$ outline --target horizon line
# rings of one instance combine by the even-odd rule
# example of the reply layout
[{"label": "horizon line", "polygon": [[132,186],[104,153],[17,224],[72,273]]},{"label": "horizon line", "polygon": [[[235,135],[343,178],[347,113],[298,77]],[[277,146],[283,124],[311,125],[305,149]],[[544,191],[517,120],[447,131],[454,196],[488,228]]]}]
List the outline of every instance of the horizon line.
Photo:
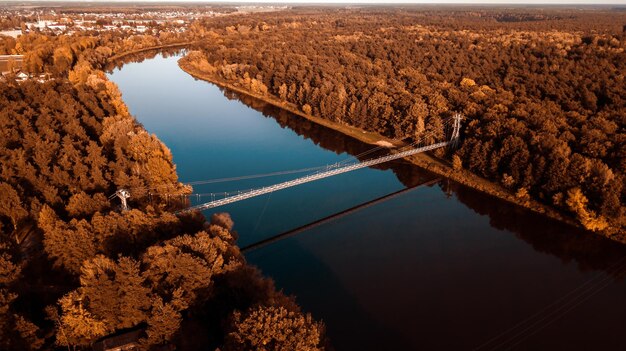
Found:
[{"label": "horizon line", "polygon": [[561,6],[604,6],[608,5],[615,6],[626,7],[626,2],[619,0],[608,2],[597,3],[592,0],[582,0],[586,2],[562,2],[559,0],[537,2],[525,0],[514,1],[498,0],[491,2],[475,2],[472,0],[454,0],[450,1],[442,0],[403,1],[403,0],[389,2],[382,0],[367,1],[359,0],[318,0],[314,1],[298,0],[259,0],[255,1],[241,0],[243,1],[235,0],[226,1],[218,0],[0,0],[0,4],[7,3],[38,3],[42,4],[51,3],[78,3],[82,4],[95,3],[193,3],[197,4],[200,3],[224,5],[239,4],[250,4],[248,5],[262,4],[266,5],[275,4],[308,5],[328,5],[326,4],[340,5],[344,4],[349,5],[468,5],[481,6],[504,5],[513,6],[517,5],[528,6],[558,5]]}]

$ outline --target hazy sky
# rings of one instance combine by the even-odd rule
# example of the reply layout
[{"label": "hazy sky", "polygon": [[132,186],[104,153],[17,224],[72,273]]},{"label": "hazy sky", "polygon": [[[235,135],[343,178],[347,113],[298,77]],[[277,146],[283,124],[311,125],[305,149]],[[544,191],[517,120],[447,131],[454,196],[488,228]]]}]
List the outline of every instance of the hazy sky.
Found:
[{"label": "hazy sky", "polygon": [[[485,4],[568,4],[622,4],[626,5],[626,0],[394,0],[392,1],[376,0],[298,0],[262,0],[254,2],[263,2],[294,3],[376,3],[456,3]],[[248,0],[232,0],[229,2],[252,2]],[[164,1],[162,0],[151,0],[154,1]],[[191,0],[194,1],[202,1],[200,0]]]},{"label": "hazy sky", "polygon": [[[380,0],[255,0],[221,0],[217,1],[205,0],[141,0],[141,2],[206,2],[229,3],[403,3],[408,4],[412,3],[419,4],[455,3],[472,4],[588,4],[592,5],[607,4],[615,4],[626,5],[626,0],[394,0],[390,1]],[[132,2],[132,0],[112,0],[116,2]],[[80,2],[92,2],[82,0]],[[107,1],[105,0],[95,0],[98,1]]]}]

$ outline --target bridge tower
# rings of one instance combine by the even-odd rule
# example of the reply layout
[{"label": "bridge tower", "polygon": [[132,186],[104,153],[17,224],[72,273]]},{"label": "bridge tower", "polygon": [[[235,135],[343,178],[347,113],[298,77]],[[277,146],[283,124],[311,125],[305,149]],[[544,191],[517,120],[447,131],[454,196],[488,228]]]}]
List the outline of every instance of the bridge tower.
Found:
[{"label": "bridge tower", "polygon": [[450,141],[450,147],[454,149],[458,147],[460,136],[460,132],[462,116],[460,113],[455,113],[453,117],[453,130]]},{"label": "bridge tower", "polygon": [[122,211],[127,211],[128,209],[127,200],[130,196],[130,192],[128,190],[124,189],[120,189],[114,194],[119,198],[120,198],[121,203]]}]

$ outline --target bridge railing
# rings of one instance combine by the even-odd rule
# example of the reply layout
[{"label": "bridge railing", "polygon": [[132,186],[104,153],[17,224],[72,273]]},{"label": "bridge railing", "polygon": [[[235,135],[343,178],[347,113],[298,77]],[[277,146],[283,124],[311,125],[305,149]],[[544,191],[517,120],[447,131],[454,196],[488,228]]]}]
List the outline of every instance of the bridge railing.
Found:
[{"label": "bridge railing", "polygon": [[410,150],[384,156],[374,159],[351,165],[336,168],[302,177],[270,186],[256,189],[238,194],[191,207],[182,211],[203,210],[213,208],[229,204],[276,191],[317,180],[344,173],[368,167],[397,159],[432,150],[449,145],[452,141],[446,141]]},{"label": "bridge railing", "polygon": [[327,166],[325,171],[321,171],[292,180],[280,183],[270,186],[239,193],[233,196],[227,196],[226,192],[224,198],[197,205],[181,211],[202,210],[221,206],[254,197],[313,181],[367,167],[402,158],[443,147],[448,146],[456,146],[459,140],[461,123],[462,116],[458,113],[453,116],[453,128],[452,135],[450,140],[416,148],[409,150],[388,155],[350,165],[342,166],[338,163]]}]

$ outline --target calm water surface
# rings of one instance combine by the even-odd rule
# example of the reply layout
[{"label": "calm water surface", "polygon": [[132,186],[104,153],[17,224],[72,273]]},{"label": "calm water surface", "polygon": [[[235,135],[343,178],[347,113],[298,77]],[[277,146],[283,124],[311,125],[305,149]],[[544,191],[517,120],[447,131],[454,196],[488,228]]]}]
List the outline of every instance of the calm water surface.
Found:
[{"label": "calm water surface", "polygon": [[[247,253],[247,259],[274,279],[278,288],[295,295],[303,309],[326,323],[330,339],[336,350],[471,350],[511,349],[522,350],[626,350],[626,284],[622,276],[626,265],[625,247],[546,219],[443,179],[435,186],[421,186],[392,199]],[[340,162],[372,148],[255,100],[224,91],[214,85],[194,79],[178,68],[177,57],[158,56],[139,63],[129,63],[109,75],[118,84],[130,109],[147,130],[157,135],[172,151],[180,179],[186,182],[305,168]],[[245,246],[406,187],[432,180],[433,176],[401,161],[373,169],[364,169],[226,206],[219,210],[231,213],[240,236],[239,245]],[[299,176],[287,176],[194,186],[195,193],[226,192],[272,184]]]}]

